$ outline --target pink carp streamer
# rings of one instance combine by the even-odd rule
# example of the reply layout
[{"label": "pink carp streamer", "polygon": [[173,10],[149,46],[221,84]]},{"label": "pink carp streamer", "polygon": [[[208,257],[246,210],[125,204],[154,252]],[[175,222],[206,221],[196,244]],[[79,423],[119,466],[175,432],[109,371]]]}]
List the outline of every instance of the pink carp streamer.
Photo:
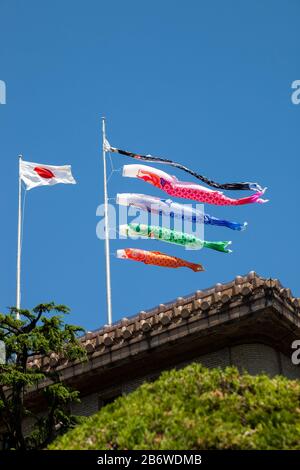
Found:
[{"label": "pink carp streamer", "polygon": [[236,206],[253,203],[264,203],[268,201],[260,197],[265,193],[266,188],[261,191],[257,192],[250,196],[238,199],[235,199],[225,196],[222,192],[209,189],[197,184],[179,181],[176,177],[165,172],[146,165],[136,164],[132,165],[125,165],[123,168],[123,176],[128,177],[137,178],[149,183],[156,187],[163,190],[169,195],[182,198],[189,199],[200,202],[222,206]]},{"label": "pink carp streamer", "polygon": [[186,261],[180,258],[162,253],[158,251],[148,251],[140,249],[127,248],[123,249],[117,250],[116,254],[117,258],[134,260],[135,261],[142,262],[146,264],[154,265],[163,267],[174,268],[187,267],[195,272],[204,271],[203,265]]}]

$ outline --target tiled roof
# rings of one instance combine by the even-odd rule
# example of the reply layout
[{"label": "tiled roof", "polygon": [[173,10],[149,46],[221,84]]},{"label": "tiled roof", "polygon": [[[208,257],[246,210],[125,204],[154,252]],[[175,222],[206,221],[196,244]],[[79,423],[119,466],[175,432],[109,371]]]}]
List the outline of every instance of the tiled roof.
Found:
[{"label": "tiled roof", "polygon": [[[105,325],[103,328],[87,334],[83,338],[84,343],[89,346],[97,336],[99,342],[103,342],[104,345],[109,346],[123,339],[127,340],[131,338],[136,334],[148,332],[159,324],[166,326],[175,321],[178,316],[182,318],[188,318],[199,310],[205,311],[214,310],[238,301],[242,301],[247,297],[251,298],[255,291],[259,289],[272,289],[282,300],[291,311],[300,318],[300,298],[293,297],[290,289],[284,288],[277,279],[262,278],[253,271],[244,276],[238,276],[232,281],[225,284],[217,284],[210,288],[203,290],[198,290],[189,296],[179,297],[175,300],[167,303],[162,304],[148,311],[141,311],[137,314],[129,318],[124,318],[116,322],[110,326]],[[91,345],[87,350],[92,350]]]},{"label": "tiled roof", "polygon": [[[145,335],[155,335],[157,331],[167,330],[185,320],[189,321],[199,316],[199,314],[214,318],[217,312],[233,311],[246,303],[254,305],[256,298],[267,298],[270,293],[279,301],[285,313],[297,328],[300,327],[300,298],[294,298],[289,288],[283,287],[277,279],[265,278],[261,277],[253,271],[244,276],[238,276],[233,280],[225,284],[217,284],[210,288],[198,291],[186,297],[179,297],[174,301],[162,304],[151,310],[141,312],[129,318],[123,318],[110,326],[106,326],[87,334],[81,339],[89,355],[120,347],[126,344],[140,340]],[[50,357],[34,358],[32,363],[38,364],[42,360],[44,365],[64,369],[67,365],[63,358],[59,358],[54,352]],[[255,306],[251,307],[255,310]]]}]

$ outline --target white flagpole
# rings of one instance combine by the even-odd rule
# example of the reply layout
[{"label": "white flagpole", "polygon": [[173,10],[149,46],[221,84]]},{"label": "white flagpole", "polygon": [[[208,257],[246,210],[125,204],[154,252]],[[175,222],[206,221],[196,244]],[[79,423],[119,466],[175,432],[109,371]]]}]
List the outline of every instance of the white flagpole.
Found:
[{"label": "white flagpole", "polygon": [[109,235],[108,203],[107,182],[106,157],[105,142],[106,138],[105,127],[105,119],[106,118],[102,117],[102,126],[103,148],[103,161],[104,183],[104,211],[105,233],[105,245],[106,267],[106,284],[107,306],[107,321],[108,325],[112,325],[112,313],[111,290],[110,260]]},{"label": "white flagpole", "polygon": [[[18,230],[17,253],[17,267],[16,290],[16,308],[20,310],[21,304],[21,248],[22,214],[22,206],[21,195],[22,189],[21,182],[20,167],[22,156],[23,155],[19,155],[19,172],[18,179],[19,183],[18,206]],[[19,313],[17,313],[16,318],[19,319]]]}]

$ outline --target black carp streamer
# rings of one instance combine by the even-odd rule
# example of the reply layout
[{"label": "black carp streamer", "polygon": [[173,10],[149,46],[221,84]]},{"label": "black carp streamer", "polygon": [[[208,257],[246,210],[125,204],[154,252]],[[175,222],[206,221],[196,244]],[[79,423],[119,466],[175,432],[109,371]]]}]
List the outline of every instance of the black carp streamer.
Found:
[{"label": "black carp streamer", "polygon": [[111,152],[116,153],[136,159],[156,163],[166,164],[180,169],[191,175],[210,186],[215,188],[227,190],[243,190],[262,191],[262,187],[258,183],[248,182],[225,183],[221,184],[210,179],[179,163],[173,161],[169,159],[161,157],[157,157],[150,155],[142,155],[119,149],[111,146],[107,140],[105,140],[104,145],[105,150]]}]

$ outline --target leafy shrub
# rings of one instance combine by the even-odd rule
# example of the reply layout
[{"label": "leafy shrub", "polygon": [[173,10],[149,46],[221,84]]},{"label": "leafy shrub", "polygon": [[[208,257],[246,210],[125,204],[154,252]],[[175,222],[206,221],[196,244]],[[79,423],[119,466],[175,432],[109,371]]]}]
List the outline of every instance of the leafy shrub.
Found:
[{"label": "leafy shrub", "polygon": [[236,368],[216,369],[207,369],[198,364],[192,364],[183,369],[164,372],[154,383],[146,383],[130,394],[119,398],[104,408],[71,431],[60,437],[51,445],[49,449],[145,449],[154,450],[223,449],[300,449],[300,381],[292,381],[280,376],[271,378],[266,375],[252,376],[246,373],[240,374]]}]

